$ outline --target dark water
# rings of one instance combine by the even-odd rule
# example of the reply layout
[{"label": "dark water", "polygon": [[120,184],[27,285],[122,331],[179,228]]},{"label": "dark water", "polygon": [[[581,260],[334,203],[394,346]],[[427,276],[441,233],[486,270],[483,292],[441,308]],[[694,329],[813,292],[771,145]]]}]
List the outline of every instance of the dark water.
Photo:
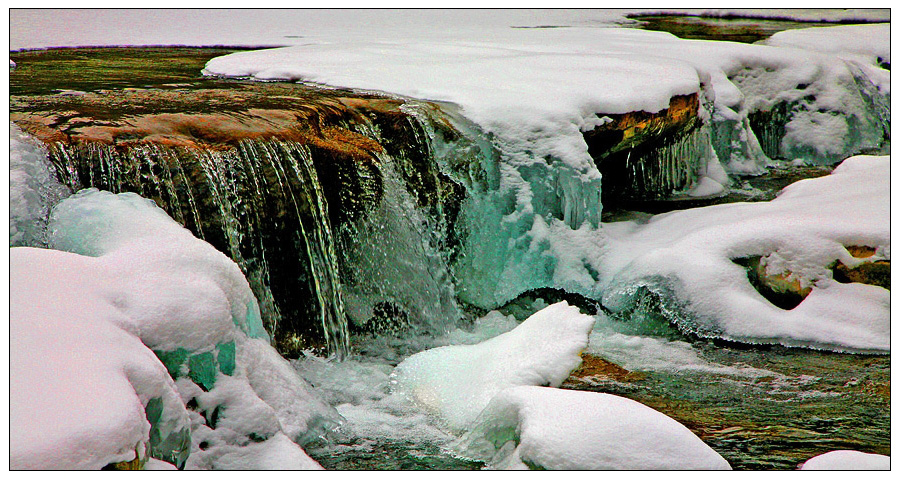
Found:
[{"label": "dark water", "polygon": [[595,384],[577,383],[572,388],[622,395],[651,406],[684,424],[726,459],[734,469],[770,470],[775,469],[793,469],[812,456],[839,449],[848,449],[890,455],[890,357],[842,354],[779,347],[743,349],[699,342],[694,344],[705,360],[722,366],[738,368],[757,368],[759,372],[746,369],[746,375],[734,375],[721,372],[647,372],[644,379],[629,382],[601,381]]}]

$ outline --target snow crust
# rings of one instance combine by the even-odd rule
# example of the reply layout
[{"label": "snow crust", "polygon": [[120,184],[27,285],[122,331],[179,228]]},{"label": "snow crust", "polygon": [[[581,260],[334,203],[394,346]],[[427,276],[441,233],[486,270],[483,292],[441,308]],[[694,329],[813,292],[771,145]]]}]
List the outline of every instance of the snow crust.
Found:
[{"label": "snow crust", "polygon": [[558,387],[581,362],[580,353],[585,349],[594,319],[579,312],[577,308],[562,301],[537,312],[511,331],[474,345],[446,346],[427,350],[407,358],[397,366],[391,376],[392,392],[404,396],[426,411],[439,416],[451,430],[461,430],[474,420],[495,394],[506,388],[521,385],[542,385]]},{"label": "snow crust", "polygon": [[489,467],[499,469],[592,470],[605,469],[633,470],[694,469],[730,469],[728,462],[680,423],[636,401],[608,394],[530,386],[521,386],[503,390],[492,399],[473,426],[454,447],[460,455],[487,462]]},{"label": "snow crust", "polygon": [[890,470],[890,456],[872,454],[849,450],[838,450],[816,456],[808,460],[799,467],[802,470]]},{"label": "snow crust", "polygon": [[[866,261],[851,257],[844,246],[858,245],[876,247],[876,258],[890,259],[889,198],[890,157],[857,156],[846,160],[829,176],[797,182],[784,189],[775,200],[765,203],[735,203],[661,214],[644,224],[630,222],[606,224],[603,229],[608,239],[597,268],[605,273],[599,286],[604,305],[617,312],[628,308],[637,293],[637,286],[644,285],[674,299],[679,308],[697,321],[691,322],[681,315],[682,327],[703,335],[727,338],[744,342],[810,346],[839,350],[890,350],[890,292],[884,288],[856,283],[844,284],[835,281],[827,267],[837,260],[852,268]],[[808,297],[794,309],[785,310],[772,305],[750,285],[745,269],[731,260],[757,255],[767,258],[769,275],[783,272],[813,288]]]},{"label": "snow crust", "polygon": [[60,249],[11,248],[13,282],[11,286],[11,419],[16,434],[11,462],[21,468],[98,468],[112,462],[135,459],[135,449],[147,449],[150,432],[148,401],[162,399],[161,437],[182,431],[190,453],[185,466],[190,469],[245,468],[307,469],[320,467],[298,446],[334,427],[341,419],[270,345],[261,323],[256,299],[236,264],[171,219],[151,201],[129,192],[119,195],[88,188],[57,204],[49,225],[51,246]]}]

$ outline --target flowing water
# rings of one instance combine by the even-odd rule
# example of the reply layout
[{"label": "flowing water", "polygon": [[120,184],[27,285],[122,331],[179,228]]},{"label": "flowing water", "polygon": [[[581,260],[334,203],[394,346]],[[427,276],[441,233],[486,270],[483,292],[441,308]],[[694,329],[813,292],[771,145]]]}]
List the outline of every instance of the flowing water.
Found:
[{"label": "flowing water", "polygon": [[[472,318],[523,293],[551,286],[549,277],[521,277],[518,285],[503,291],[487,270],[484,284],[463,275],[499,263],[519,263],[530,272],[538,269],[511,233],[532,222],[530,217],[517,224],[500,221],[515,210],[515,191],[504,190],[491,141],[448,113],[453,128],[441,128],[423,105],[409,102],[402,120],[380,118],[338,125],[384,146],[369,163],[352,163],[354,188],[342,196],[335,192],[333,157],[305,143],[288,140],[245,139],[223,149],[199,149],[165,145],[50,144],[49,152],[61,182],[73,189],[92,185],[115,192],[132,191],[153,199],[175,219],[231,257],[242,268],[259,301],[269,330],[291,332],[275,338],[277,346],[299,352],[318,346],[319,356],[302,353],[295,367],[348,421],[328,439],[304,446],[308,453],[328,469],[479,469],[484,465],[455,458],[442,449],[454,438],[435,420],[387,391],[391,369],[410,354],[432,347],[483,340],[503,331],[472,331]],[[612,319],[600,313],[587,353],[625,368],[627,375],[576,374],[563,387],[619,394],[647,404],[684,423],[738,469],[792,469],[809,457],[837,448],[885,454],[890,452],[890,356],[840,354],[779,347],[754,347],[699,339],[679,333],[650,308]],[[710,152],[709,130],[699,129],[649,156],[659,168],[634,173],[663,189],[676,187],[696,172],[696,165],[677,162],[698,151]],[[546,193],[548,214],[576,227],[601,211],[583,211],[591,199],[575,191]],[[531,167],[516,172],[532,181],[536,192],[545,169]],[[565,181],[564,174],[551,183],[559,188]],[[645,211],[668,208],[653,202]],[[536,305],[551,301],[538,295]]]}]

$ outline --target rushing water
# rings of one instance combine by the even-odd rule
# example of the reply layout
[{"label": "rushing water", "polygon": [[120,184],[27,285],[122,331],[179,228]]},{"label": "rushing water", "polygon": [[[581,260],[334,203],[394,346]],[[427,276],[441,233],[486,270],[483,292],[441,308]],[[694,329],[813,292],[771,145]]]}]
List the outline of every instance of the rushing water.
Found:
[{"label": "rushing water", "polygon": [[[153,199],[178,221],[234,259],[244,272],[281,347],[297,352],[327,344],[344,362],[307,355],[293,362],[296,368],[348,421],[328,439],[304,446],[308,453],[328,469],[479,469],[483,464],[457,459],[442,449],[453,437],[435,420],[387,391],[391,369],[410,354],[432,347],[483,340],[504,331],[474,331],[458,298],[482,305],[548,286],[549,277],[517,277],[521,291],[510,289],[491,295],[498,282],[485,267],[503,261],[536,271],[515,244],[514,229],[532,225],[529,217],[517,225],[500,220],[515,208],[515,191],[501,188],[498,154],[489,140],[470,126],[457,121],[452,129],[439,129],[421,104],[404,104],[408,116],[391,128],[374,120],[342,125],[385,146],[370,165],[356,164],[354,189],[335,193],[332,165],[308,145],[292,141],[244,140],[227,149],[203,150],[148,144],[119,147],[95,144],[50,146],[50,154],[60,180],[73,189],[92,185],[115,192],[134,191]],[[792,469],[809,457],[838,448],[886,454],[890,452],[890,356],[849,355],[778,347],[750,347],[684,336],[649,309],[610,319],[599,312],[588,352],[633,372],[628,377],[576,376],[563,387],[621,394],[649,405],[684,423],[738,469]],[[627,165],[649,185],[668,190],[683,186],[698,170],[687,156],[710,153],[710,131],[700,128],[648,155],[657,168],[645,171],[636,163]],[[591,214],[589,198],[546,191],[548,215],[578,226]],[[762,148],[775,156],[778,125],[758,118]],[[483,282],[459,275],[474,271],[487,275]],[[535,167],[532,178],[547,176],[548,170]],[[303,343],[299,337],[320,337],[320,343]],[[890,112],[881,101],[870,108]],[[562,180],[548,183],[561,188]]]}]

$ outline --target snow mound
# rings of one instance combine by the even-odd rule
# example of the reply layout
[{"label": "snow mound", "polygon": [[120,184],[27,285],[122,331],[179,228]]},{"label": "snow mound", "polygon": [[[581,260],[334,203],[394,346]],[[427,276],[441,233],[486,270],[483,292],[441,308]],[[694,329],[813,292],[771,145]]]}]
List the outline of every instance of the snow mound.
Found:
[{"label": "snow mound", "polygon": [[[328,430],[342,420],[337,412],[318,398],[313,390],[270,345],[261,324],[257,302],[237,265],[167,216],[155,203],[129,192],[118,195],[89,188],[69,197],[54,208],[49,226],[51,246],[68,251],[11,248],[13,271],[11,325],[16,332],[12,340],[12,423],[21,425],[16,461],[24,467],[99,468],[111,462],[134,459],[135,447],[147,449],[152,457],[187,468],[210,469],[237,467],[284,469],[318,467],[298,446]],[[37,400],[34,391],[44,392]]]},{"label": "snow mound", "polygon": [[[720,337],[743,342],[808,346],[836,350],[888,351],[890,346],[890,291],[881,287],[858,283],[840,283],[833,278],[830,266],[837,260],[851,268],[874,259],[890,260],[890,157],[857,156],[846,160],[829,176],[797,182],[784,189],[775,200],[764,203],[738,203],[679,211],[656,216],[642,226],[632,222],[604,224],[604,231],[609,238],[596,269],[608,273],[601,279],[604,305],[616,312],[630,309],[645,288],[671,300],[668,309],[680,327],[704,336]],[[753,256],[766,258],[768,274],[783,274],[812,290],[794,309],[782,309],[765,298],[750,284],[747,270],[734,261]],[[845,249],[849,246],[869,246],[876,254],[868,259],[855,258]]]},{"label": "snow mound", "polygon": [[890,470],[890,456],[872,454],[849,450],[838,450],[816,456],[808,460],[800,466],[800,470]]},{"label": "snow mound", "polygon": [[504,390],[495,396],[479,417],[473,428],[454,445],[454,450],[462,456],[487,462],[489,468],[506,469],[592,470],[730,469],[728,462],[681,424],[665,415],[632,400],[608,394],[530,386],[521,386]]},{"label": "snow mound", "polygon": [[115,325],[126,320],[124,313],[103,297],[104,291],[98,285],[103,272],[95,259],[64,252],[30,248],[11,248],[10,256],[10,468],[15,469],[98,469],[112,463],[147,459],[151,430],[146,411],[152,401],[161,402],[163,435],[177,435],[190,427],[187,412],[165,368],[140,339]]},{"label": "snow mound", "polygon": [[474,420],[495,394],[508,387],[526,385],[559,386],[581,362],[580,353],[585,349],[594,320],[563,301],[547,307],[531,316],[513,330],[477,344],[448,346],[427,350],[409,357],[396,367],[391,378],[392,391],[404,395],[425,410],[441,417],[452,430],[461,430]]}]

